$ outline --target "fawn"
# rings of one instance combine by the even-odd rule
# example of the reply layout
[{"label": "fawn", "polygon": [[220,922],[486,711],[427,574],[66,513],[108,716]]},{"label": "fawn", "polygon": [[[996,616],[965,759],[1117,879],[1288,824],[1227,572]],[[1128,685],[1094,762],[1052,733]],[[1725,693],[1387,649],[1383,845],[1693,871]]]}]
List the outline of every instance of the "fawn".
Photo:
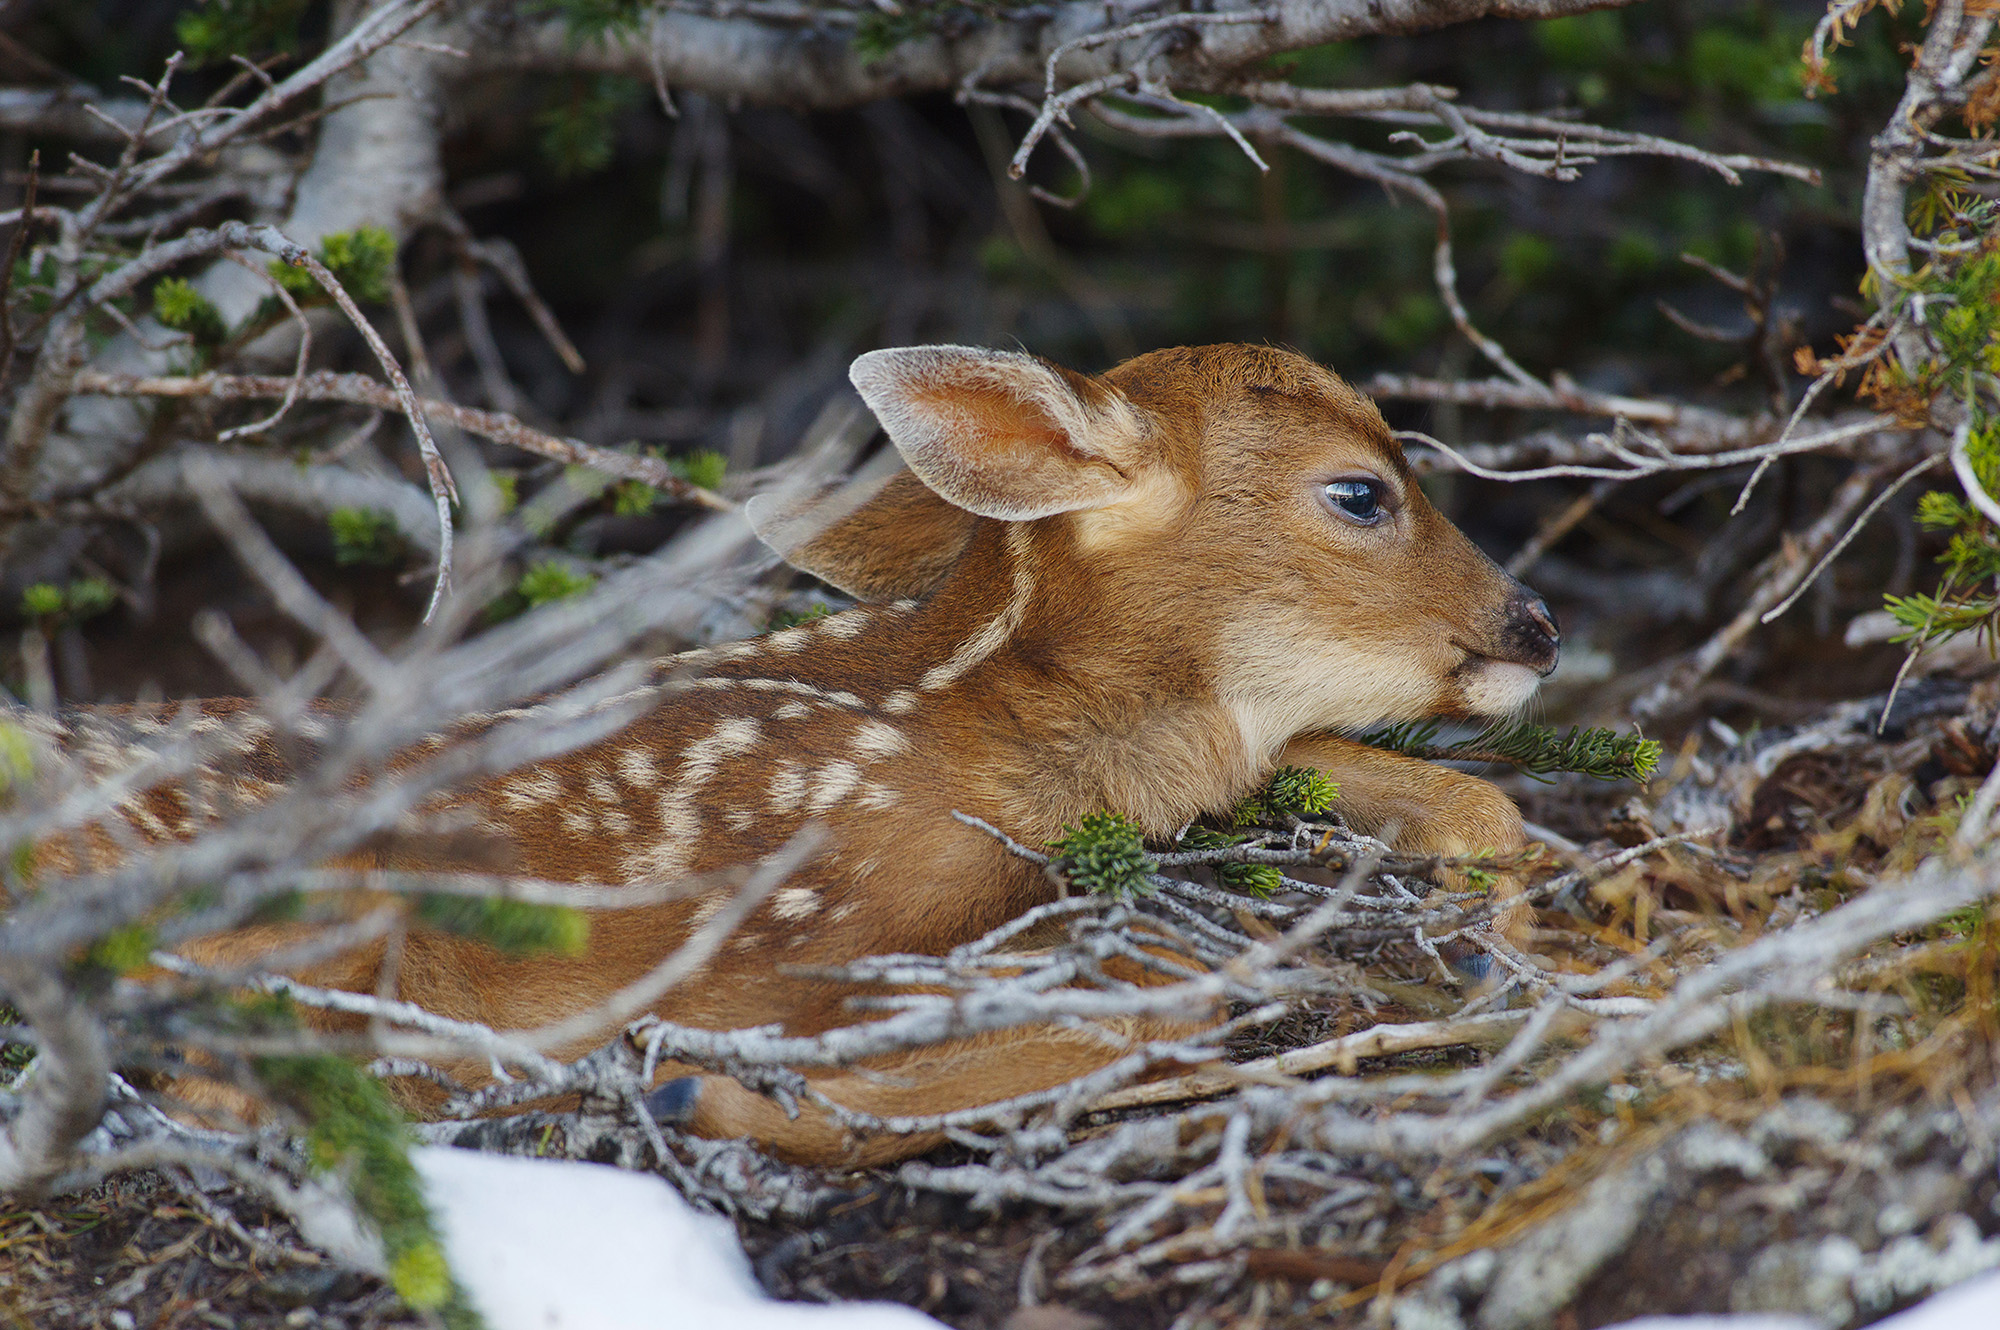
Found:
[{"label": "fawn", "polygon": [[[451,795],[447,802],[505,836],[514,872],[604,885],[690,878],[770,854],[810,820],[824,828],[822,845],[710,960],[653,1008],[667,1021],[719,1029],[771,1024],[805,1036],[854,1021],[838,984],[797,972],[887,952],[939,954],[1053,896],[1043,873],[951,815],[962,809],[1032,845],[1052,841],[1087,812],[1115,810],[1157,837],[1233,805],[1281,765],[1318,767],[1339,784],[1339,811],[1361,830],[1393,825],[1399,850],[1451,854],[1518,847],[1519,812],[1488,782],[1343,738],[1337,731],[1426,716],[1497,716],[1517,710],[1556,663],[1560,636],[1544,604],[1480,552],[1426,500],[1375,406],[1332,374],[1294,353],[1247,345],[1154,351],[1091,378],[1018,353],[947,347],[878,350],[857,359],[850,376],[909,467],[861,503],[752,504],[751,519],[783,555],[865,602],[819,621],[669,662],[699,673],[614,737]],[[457,936],[416,930],[403,945],[398,995],[439,1014],[505,1029],[537,1026],[585,1009],[645,973],[729,899],[720,887],[692,898],[596,914],[582,955],[507,956]],[[1069,1031],[1033,1027],[811,1076],[817,1090],[851,1109],[884,1116],[940,1113],[1050,1087],[1112,1061],[1116,1047]],[[786,1158],[826,1164],[876,1163],[925,1148],[924,1137],[857,1138],[807,1103],[795,1117],[729,1078],[668,1066],[697,1134],[753,1137]],[[380,943],[305,972],[310,982],[372,993],[383,960]],[[263,925],[189,948],[196,955],[246,957],[286,935]],[[374,866],[448,870],[439,854],[388,849]],[[45,870],[77,871],[77,849],[43,845]],[[481,1066],[446,1068],[477,1082]]]}]

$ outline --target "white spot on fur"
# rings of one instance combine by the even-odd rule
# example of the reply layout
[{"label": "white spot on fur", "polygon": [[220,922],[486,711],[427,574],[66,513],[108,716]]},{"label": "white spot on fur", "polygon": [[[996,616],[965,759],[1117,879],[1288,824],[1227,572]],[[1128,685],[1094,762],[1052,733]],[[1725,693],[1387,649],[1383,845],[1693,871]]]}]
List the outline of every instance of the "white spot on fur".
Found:
[{"label": "white spot on fur", "polygon": [[574,804],[564,804],[559,811],[559,818],[564,829],[572,834],[583,835],[592,834],[596,829],[595,821],[588,812]]},{"label": "white spot on fur", "polygon": [[898,790],[873,782],[867,782],[862,785],[857,802],[864,808],[874,811],[886,810],[900,801],[900,794]]},{"label": "white spot on fur", "polygon": [[604,773],[592,772],[586,779],[586,787],[590,796],[600,804],[609,807],[615,807],[622,803],[622,798],[613,783]]},{"label": "white spot on fur", "polygon": [[627,783],[640,789],[649,789],[658,783],[659,777],[658,769],[651,753],[643,748],[631,747],[620,752],[616,758],[619,774]]},{"label": "white spot on fur", "polygon": [[852,740],[852,749],[859,756],[870,759],[889,758],[908,750],[908,741],[900,730],[881,721],[867,720],[859,727]]},{"label": "white spot on fur", "polygon": [[865,630],[870,616],[863,610],[851,610],[823,619],[818,625],[818,631],[824,636],[837,639],[851,639]]},{"label": "white spot on fur", "polygon": [[849,794],[860,781],[859,767],[848,761],[834,761],[821,768],[814,782],[808,806],[810,813],[820,813],[829,810]]},{"label": "white spot on fur", "polygon": [[701,818],[685,792],[677,786],[664,791],[658,805],[658,827],[651,837],[623,856],[620,861],[620,875],[623,881],[673,881],[686,875],[692,860],[692,849],[701,831]]},{"label": "white spot on fur", "polygon": [[741,642],[721,649],[718,654],[724,659],[740,659],[754,656],[760,653],[762,649],[762,643],[755,640]]},{"label": "white spot on fur", "polygon": [[934,691],[949,686],[1003,647],[1023,622],[1035,588],[1034,577],[1027,558],[1027,538],[1024,526],[1016,524],[1006,528],[1007,543],[1012,562],[1013,588],[1009,603],[999,614],[958,646],[949,660],[927,672],[918,683],[922,691]]},{"label": "white spot on fur", "polygon": [[811,714],[809,709],[802,703],[795,701],[787,701],[778,707],[772,714],[772,718],[776,720],[793,720],[806,718]]},{"label": "white spot on fur", "polygon": [[881,710],[893,714],[905,714],[915,710],[919,700],[915,692],[905,689],[898,689],[889,694],[881,704]]},{"label": "white spot on fur", "polygon": [[789,653],[803,649],[811,639],[811,631],[803,627],[794,627],[771,635],[765,640],[773,650]]},{"label": "white spot on fur", "polygon": [[511,809],[520,810],[561,803],[564,795],[562,782],[556,775],[546,772],[533,772],[512,777],[500,787],[499,796],[502,804]]},{"label": "white spot on fur", "polygon": [[679,786],[682,791],[691,791],[711,778],[724,760],[744,754],[756,746],[761,736],[761,728],[755,719],[737,717],[722,721],[707,735],[693,742],[684,750]]},{"label": "white spot on fur", "polygon": [[771,807],[776,812],[783,813],[792,811],[799,807],[806,795],[806,778],[804,769],[798,764],[790,761],[781,761],[776,766],[772,774],[769,792]]},{"label": "white spot on fur", "polygon": [[173,834],[166,825],[146,804],[143,795],[123,801],[116,807],[140,831],[150,839],[156,841],[171,839]]},{"label": "white spot on fur", "polygon": [[771,902],[771,912],[778,920],[793,921],[807,917],[817,911],[820,902],[817,893],[810,888],[794,887],[780,889],[773,896]]},{"label": "white spot on fur", "polygon": [[864,705],[860,697],[853,693],[844,690],[824,694],[824,702],[854,709],[861,709]]}]

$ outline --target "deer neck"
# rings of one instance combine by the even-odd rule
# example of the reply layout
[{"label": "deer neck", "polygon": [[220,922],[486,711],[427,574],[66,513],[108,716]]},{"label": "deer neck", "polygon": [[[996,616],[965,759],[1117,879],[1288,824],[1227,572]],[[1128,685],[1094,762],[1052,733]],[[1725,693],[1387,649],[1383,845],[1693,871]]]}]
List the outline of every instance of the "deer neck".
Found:
[{"label": "deer neck", "polygon": [[1205,661],[1207,646],[1159,612],[1158,597],[1081,561],[1064,518],[1032,523],[987,523],[951,576],[910,619],[927,646],[920,664],[913,666],[915,692],[934,725],[964,743],[969,769],[991,772],[986,793],[1017,835],[1051,838],[1085,814],[1109,809],[1136,820],[1149,834],[1168,835],[1198,813],[1229,808],[1256,782],[1267,755],[1250,753],[1239,728],[1216,695]]}]

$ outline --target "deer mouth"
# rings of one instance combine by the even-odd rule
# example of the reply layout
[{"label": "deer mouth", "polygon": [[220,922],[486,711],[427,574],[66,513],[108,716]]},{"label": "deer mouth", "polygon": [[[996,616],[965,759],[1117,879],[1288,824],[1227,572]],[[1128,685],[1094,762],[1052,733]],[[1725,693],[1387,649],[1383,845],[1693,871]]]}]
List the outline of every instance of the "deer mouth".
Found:
[{"label": "deer mouth", "polygon": [[1454,671],[1465,710],[1469,715],[1496,718],[1512,715],[1525,706],[1535,693],[1541,680],[1555,669],[1557,651],[1552,646],[1542,658],[1526,660],[1490,655],[1453,643],[1466,653],[1466,658]]}]

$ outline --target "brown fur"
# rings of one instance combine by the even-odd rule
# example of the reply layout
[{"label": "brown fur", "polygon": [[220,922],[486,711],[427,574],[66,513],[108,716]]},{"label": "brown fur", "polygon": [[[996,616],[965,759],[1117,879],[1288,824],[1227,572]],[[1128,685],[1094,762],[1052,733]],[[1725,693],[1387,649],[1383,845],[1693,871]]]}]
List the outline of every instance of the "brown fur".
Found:
[{"label": "brown fur", "polygon": [[[512,868],[543,879],[610,884],[715,874],[776,850],[809,819],[824,824],[827,844],[688,982],[655,1006],[668,1021],[722,1029],[772,1023],[804,1036],[853,1021],[839,985],[787,972],[884,952],[943,953],[1051,897],[1043,874],[950,816],[960,809],[1039,845],[1088,812],[1116,809],[1157,837],[1233,805],[1281,764],[1316,765],[1341,784],[1344,810],[1364,828],[1395,824],[1399,847],[1446,854],[1519,845],[1520,816],[1492,785],[1325,733],[1332,729],[1513,706],[1554,662],[1554,641],[1522,634],[1527,595],[1426,502],[1374,406],[1324,369],[1286,351],[1230,346],[1153,352],[1092,380],[1005,353],[926,348],[864,356],[855,377],[914,470],[851,512],[804,507],[765,520],[797,563],[863,595],[920,595],[661,665],[660,704],[617,736],[452,796],[452,807],[513,847]],[[703,897],[596,915],[585,955],[508,958],[463,938],[417,932],[400,959],[399,995],[438,1013],[506,1029],[537,1026],[586,1009],[656,965],[728,894],[720,885]],[[937,1113],[1049,1087],[1117,1056],[1116,1042],[1042,1029],[1017,1031],[814,1078],[835,1101],[881,1115]],[[791,1158],[826,1163],[890,1159],[926,1144],[906,1137],[856,1142],[810,1108],[795,1118],[725,1078],[704,1078],[691,1125],[704,1135],[752,1135]],[[1319,500],[1328,480],[1364,476],[1382,483],[1391,519],[1373,528],[1347,523]],[[411,869],[464,867],[460,851],[418,844],[377,846],[362,861]],[[379,956],[370,952],[315,969],[314,981],[373,992]],[[248,929],[193,949],[209,959],[250,957],[285,933]],[[50,845],[43,866],[74,871],[93,856]],[[1170,1031],[1136,1024],[1112,1034],[1147,1039]]]}]

